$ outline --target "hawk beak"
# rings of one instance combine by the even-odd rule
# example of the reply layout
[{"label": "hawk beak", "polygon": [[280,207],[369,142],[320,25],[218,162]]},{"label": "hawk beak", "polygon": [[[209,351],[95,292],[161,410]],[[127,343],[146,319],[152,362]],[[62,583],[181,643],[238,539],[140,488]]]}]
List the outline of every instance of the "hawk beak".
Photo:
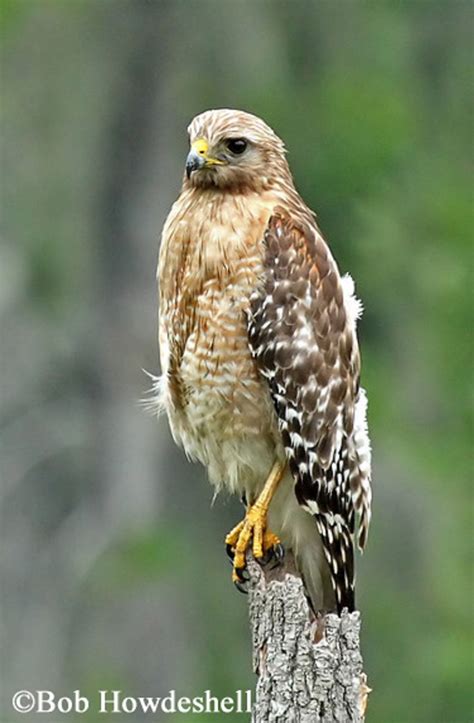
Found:
[{"label": "hawk beak", "polygon": [[189,153],[186,160],[186,165],[185,167],[186,171],[186,175],[189,181],[192,172],[201,169],[205,165],[206,161],[205,157],[193,149]]},{"label": "hawk beak", "polygon": [[188,181],[193,171],[201,170],[201,168],[216,165],[223,165],[224,161],[214,158],[209,158],[208,153],[209,148],[207,141],[203,139],[199,139],[193,143],[186,160],[186,174]]}]

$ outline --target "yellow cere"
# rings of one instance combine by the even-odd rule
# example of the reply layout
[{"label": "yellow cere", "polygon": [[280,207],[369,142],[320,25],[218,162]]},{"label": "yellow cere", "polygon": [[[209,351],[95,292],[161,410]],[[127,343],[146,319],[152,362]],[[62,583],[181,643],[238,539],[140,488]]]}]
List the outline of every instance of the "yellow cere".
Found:
[{"label": "yellow cere", "polygon": [[198,139],[192,143],[192,149],[204,158],[206,162],[206,165],[223,165],[224,163],[223,161],[209,157],[207,154],[209,147],[208,142],[202,138]]},{"label": "yellow cere", "polygon": [[192,149],[201,155],[206,155],[208,151],[208,144],[206,140],[204,139],[199,139],[192,143]]}]

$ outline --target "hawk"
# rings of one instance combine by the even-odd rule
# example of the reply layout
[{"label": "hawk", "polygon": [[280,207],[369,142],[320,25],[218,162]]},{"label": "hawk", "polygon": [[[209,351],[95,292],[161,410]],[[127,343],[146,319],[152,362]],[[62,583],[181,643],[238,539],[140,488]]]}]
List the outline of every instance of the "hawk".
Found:
[{"label": "hawk", "polygon": [[359,384],[360,360],[355,326],[362,307],[355,297],[352,278],[340,274],[334,259],[317,226],[314,215],[296,191],[282,141],[263,120],[246,112],[223,109],[202,112],[189,124],[190,151],[186,161],[182,189],[164,224],[158,267],[160,328],[159,333],[162,376],[157,384],[160,407],[166,410],[173,436],[190,458],[206,466],[212,485],[240,494],[246,505],[245,518],[225,538],[233,559],[233,580],[238,584],[245,580],[246,552],[250,548],[256,560],[265,560],[285,547],[292,550],[314,610],[319,611],[354,609],[354,536],[361,551],[365,546],[371,514],[370,447],[366,422],[366,394]]}]

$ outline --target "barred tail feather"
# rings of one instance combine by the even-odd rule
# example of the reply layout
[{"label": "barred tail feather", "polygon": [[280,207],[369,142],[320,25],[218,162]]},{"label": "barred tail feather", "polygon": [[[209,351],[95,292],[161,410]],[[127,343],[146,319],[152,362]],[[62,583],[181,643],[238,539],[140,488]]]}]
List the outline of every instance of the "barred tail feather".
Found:
[{"label": "barred tail feather", "polygon": [[340,614],[343,608],[347,608],[351,613],[355,608],[354,559],[354,548],[351,534],[347,526],[339,515],[327,514],[316,514],[315,517],[318,530],[320,534],[326,559],[328,564],[338,612]]}]

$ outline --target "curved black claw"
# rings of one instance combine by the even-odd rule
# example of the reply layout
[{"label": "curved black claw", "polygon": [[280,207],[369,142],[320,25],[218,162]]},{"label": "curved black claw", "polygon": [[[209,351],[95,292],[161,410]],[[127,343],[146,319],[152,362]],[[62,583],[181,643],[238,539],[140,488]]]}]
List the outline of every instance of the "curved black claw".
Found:
[{"label": "curved black claw", "polygon": [[248,593],[248,585],[250,578],[249,574],[245,566],[240,568],[234,568],[233,582],[235,586],[241,593],[246,594]]},{"label": "curved black claw", "polygon": [[284,546],[280,543],[278,543],[273,549],[275,563],[274,566],[280,565],[283,561],[285,555],[285,551]]},{"label": "curved black claw", "polygon": [[284,548],[282,544],[278,543],[275,547],[268,549],[262,557],[256,559],[260,566],[264,567],[272,563],[270,569],[274,569],[276,567],[281,564],[284,558]]},{"label": "curved black claw", "polygon": [[247,582],[241,582],[235,581],[234,584],[235,588],[241,593],[247,595],[248,593],[248,586]]},{"label": "curved black claw", "polygon": [[226,553],[229,558],[233,564],[233,562],[235,554],[233,547],[229,544],[226,544]]},{"label": "curved black claw", "polygon": [[238,578],[238,582],[245,583],[247,583],[250,579],[250,577],[246,567],[241,567],[243,568],[235,568],[234,570],[235,574]]}]

